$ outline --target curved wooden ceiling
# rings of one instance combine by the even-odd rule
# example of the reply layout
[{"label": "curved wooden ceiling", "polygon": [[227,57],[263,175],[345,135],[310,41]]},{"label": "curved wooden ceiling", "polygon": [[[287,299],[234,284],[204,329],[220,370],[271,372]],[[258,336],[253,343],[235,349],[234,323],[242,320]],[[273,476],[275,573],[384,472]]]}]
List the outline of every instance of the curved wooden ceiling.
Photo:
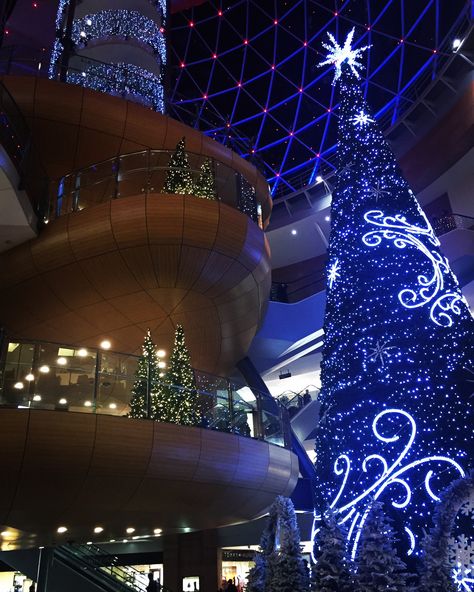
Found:
[{"label": "curved wooden ceiling", "polygon": [[111,339],[113,350],[139,354],[147,328],[151,329],[155,343],[168,351],[172,348],[175,327],[179,323],[184,326],[194,368],[217,374],[226,374],[245,355],[265,313],[270,289],[271,275],[268,246],[264,233],[246,216],[222,203],[190,196],[150,194],[117,199],[58,218],[45,227],[39,237],[0,255],[0,321],[12,336],[95,347],[105,338]]},{"label": "curved wooden ceiling", "polygon": [[[2,547],[36,546],[40,544],[60,544],[66,540],[83,541],[98,539],[92,530],[99,525],[105,529],[98,540],[126,537],[126,528],[135,527],[135,535],[152,535],[156,527],[166,532],[182,532],[186,529],[205,529],[248,520],[264,512],[277,495],[291,496],[298,477],[298,459],[292,452],[264,442],[214,431],[128,418],[24,409],[0,409],[0,449],[8,451],[2,464],[2,487],[0,491],[0,522],[4,530],[11,529],[11,535],[3,536]],[[59,526],[67,526],[67,533],[61,536],[56,531]]]}]

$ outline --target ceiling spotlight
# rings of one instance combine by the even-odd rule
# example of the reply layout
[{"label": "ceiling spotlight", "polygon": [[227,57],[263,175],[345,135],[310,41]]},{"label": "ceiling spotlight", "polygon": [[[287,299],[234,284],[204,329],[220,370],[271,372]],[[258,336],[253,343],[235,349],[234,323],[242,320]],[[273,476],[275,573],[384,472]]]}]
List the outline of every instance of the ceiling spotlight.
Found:
[{"label": "ceiling spotlight", "polygon": [[457,38],[453,40],[452,46],[453,50],[458,50],[461,45],[462,42],[461,41],[459,38]]},{"label": "ceiling spotlight", "polygon": [[77,355],[80,357],[86,357],[88,354],[87,350],[84,348],[82,348],[77,351]]},{"label": "ceiling spotlight", "polygon": [[5,537],[10,535],[11,534],[10,531],[6,530],[0,533],[2,537]]},{"label": "ceiling spotlight", "polygon": [[59,399],[59,404],[64,405],[68,404],[67,403],[67,399],[63,398]]},{"label": "ceiling spotlight", "polygon": [[319,175],[316,178],[316,183],[318,183],[318,184],[323,182],[323,177]]},{"label": "ceiling spotlight", "polygon": [[34,375],[32,373],[28,373],[25,377],[25,380],[29,382],[33,381],[34,379]]},{"label": "ceiling spotlight", "polygon": [[57,360],[57,364],[61,366],[65,366],[67,363],[67,359],[64,357],[59,357]]},{"label": "ceiling spotlight", "polygon": [[330,220],[330,216],[328,215],[326,216],[325,217],[325,221],[329,222]]},{"label": "ceiling spotlight", "polygon": [[62,534],[68,531],[67,527],[63,526],[61,526],[57,528],[57,532],[60,534]]},{"label": "ceiling spotlight", "polygon": [[24,388],[24,386],[23,382],[17,382],[14,384],[14,388],[20,390]]},{"label": "ceiling spotlight", "polygon": [[94,528],[94,533],[98,534],[102,533],[104,529],[103,528],[103,527],[98,526]]},{"label": "ceiling spotlight", "polygon": [[126,529],[126,533],[129,534],[131,534],[135,532],[135,528],[131,527],[129,527]]},{"label": "ceiling spotlight", "polygon": [[84,406],[89,407],[93,406],[92,405],[91,401],[85,401],[84,404]]},{"label": "ceiling spotlight", "polygon": [[156,355],[161,358],[162,356],[163,358],[166,354],[166,351],[162,349],[158,349],[160,350],[157,350]]},{"label": "ceiling spotlight", "polygon": [[100,343],[100,347],[103,349],[107,350],[111,348],[111,342],[108,340],[104,340]]},{"label": "ceiling spotlight", "polygon": [[39,367],[39,372],[44,373],[44,374],[49,373],[50,369],[48,365],[41,365],[43,366]]},{"label": "ceiling spotlight", "polygon": [[109,406],[110,409],[115,409],[117,408],[117,404],[115,403],[110,403]]},{"label": "ceiling spotlight", "polygon": [[158,528],[154,529],[154,534],[156,535],[160,535],[162,533],[162,529]]},{"label": "ceiling spotlight", "polygon": [[37,402],[41,401],[41,395],[37,394],[33,396],[33,401]]},{"label": "ceiling spotlight", "polygon": [[291,232],[292,235],[295,236],[297,235],[297,231],[296,229],[292,229]]}]

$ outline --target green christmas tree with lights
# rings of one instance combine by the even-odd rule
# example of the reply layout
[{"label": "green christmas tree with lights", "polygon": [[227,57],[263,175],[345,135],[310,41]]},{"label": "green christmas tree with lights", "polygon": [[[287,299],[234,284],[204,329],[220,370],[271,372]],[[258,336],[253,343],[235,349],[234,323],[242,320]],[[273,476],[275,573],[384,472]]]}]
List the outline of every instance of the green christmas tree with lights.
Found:
[{"label": "green christmas tree with lights", "polygon": [[161,371],[158,365],[159,361],[156,352],[156,347],[152,341],[150,329],[146,334],[142,348],[143,352],[139,358],[135,375],[135,381],[131,392],[131,396],[129,417],[139,419],[148,418],[152,417],[154,413],[155,399],[160,387],[160,379],[159,375]]},{"label": "green christmas tree with lights", "polygon": [[191,170],[185,148],[185,136],[178,142],[174,153],[171,157],[168,166],[168,173],[163,188],[163,192],[173,194],[193,194],[194,186]]},{"label": "green christmas tree with lights", "polygon": [[201,166],[199,176],[194,186],[193,193],[194,195],[208,199],[216,200],[215,177],[211,159],[206,158]]},{"label": "green christmas tree with lights", "polygon": [[196,388],[190,355],[185,342],[184,328],[177,324],[173,351],[169,361],[169,365],[161,387],[154,400],[154,420],[190,426],[201,424],[201,413],[199,397]]}]

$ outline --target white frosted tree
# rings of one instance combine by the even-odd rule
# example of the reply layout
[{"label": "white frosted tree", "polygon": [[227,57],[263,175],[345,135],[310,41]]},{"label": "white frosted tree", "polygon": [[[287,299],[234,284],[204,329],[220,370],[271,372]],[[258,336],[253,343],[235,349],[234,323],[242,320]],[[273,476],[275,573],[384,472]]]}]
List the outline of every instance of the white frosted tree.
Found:
[{"label": "white frosted tree", "polygon": [[311,578],[311,592],[353,592],[353,577],[349,569],[346,555],[347,547],[346,534],[340,525],[338,525],[334,514],[329,507],[324,513],[321,519],[320,524],[319,531],[316,536],[314,554],[317,563],[312,567]]},{"label": "white frosted tree", "polygon": [[380,502],[374,501],[369,508],[369,512],[361,534],[356,561],[356,572],[354,592],[410,592],[408,581],[410,577],[405,564],[398,555],[396,547],[396,539],[392,528],[391,521],[385,513]]},{"label": "white frosted tree", "polygon": [[300,535],[293,504],[291,500],[283,496],[278,496],[273,504],[271,514],[276,521],[274,550],[268,557],[265,592],[307,592],[309,587],[309,574],[301,552]]}]

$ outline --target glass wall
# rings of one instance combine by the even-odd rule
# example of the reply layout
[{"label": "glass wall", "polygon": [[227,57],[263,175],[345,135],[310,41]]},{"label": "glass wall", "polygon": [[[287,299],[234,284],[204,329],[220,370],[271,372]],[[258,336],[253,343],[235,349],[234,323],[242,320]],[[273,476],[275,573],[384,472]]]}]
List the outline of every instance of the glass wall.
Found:
[{"label": "glass wall", "polygon": [[[170,159],[175,152],[167,150],[146,150],[123,155],[101,162],[66,176],[57,181],[54,190],[57,199],[51,206],[52,216],[58,216],[121,197],[162,192],[170,167]],[[245,214],[262,228],[261,207],[257,204],[255,188],[239,173],[230,167],[214,159],[198,154],[187,152],[189,167],[186,171],[192,178],[193,183],[197,182],[201,173],[201,167],[206,159],[210,162],[214,180],[215,198]]]},{"label": "glass wall", "polygon": [[[136,377],[138,357],[94,348],[78,347],[46,342],[8,341],[0,363],[0,406],[19,408],[31,408],[69,412],[96,413],[127,417],[129,413],[131,396]],[[194,370],[195,385],[201,414],[199,427],[232,433],[242,436],[260,439],[281,446],[289,446],[288,414],[285,408],[269,396],[245,385],[235,385],[226,378],[212,375]],[[183,388],[178,385],[167,385],[180,392]],[[166,383],[166,373],[162,379]]]}]

